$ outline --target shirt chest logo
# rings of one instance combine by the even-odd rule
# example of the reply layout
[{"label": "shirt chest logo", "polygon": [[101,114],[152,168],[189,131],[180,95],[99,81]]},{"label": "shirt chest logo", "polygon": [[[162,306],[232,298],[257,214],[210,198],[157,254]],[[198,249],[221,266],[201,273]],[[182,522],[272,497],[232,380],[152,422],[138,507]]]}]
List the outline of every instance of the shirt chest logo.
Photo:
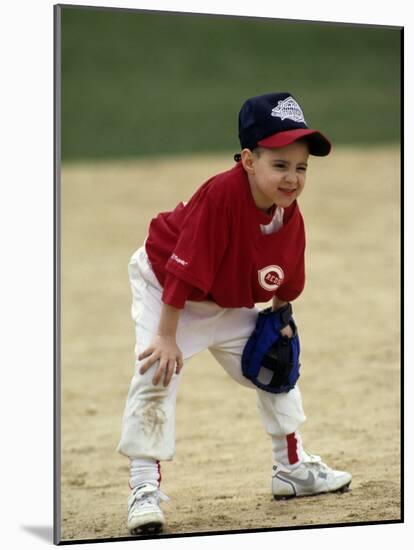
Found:
[{"label": "shirt chest logo", "polygon": [[261,287],[268,291],[275,291],[282,283],[284,279],[284,274],[283,269],[279,266],[275,265],[271,265],[264,268],[258,271],[258,275],[259,283]]}]

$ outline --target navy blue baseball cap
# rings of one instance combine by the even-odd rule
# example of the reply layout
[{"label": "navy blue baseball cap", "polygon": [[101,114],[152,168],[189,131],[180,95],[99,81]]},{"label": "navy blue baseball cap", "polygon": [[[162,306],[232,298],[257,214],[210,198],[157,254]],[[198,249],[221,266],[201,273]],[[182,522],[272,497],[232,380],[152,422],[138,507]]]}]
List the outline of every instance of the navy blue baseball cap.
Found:
[{"label": "navy blue baseball cap", "polygon": [[287,92],[271,93],[250,98],[243,104],[239,113],[239,137],[242,150],[246,148],[253,149],[258,146],[268,148],[284,147],[299,139],[305,138],[309,146],[309,153],[316,156],[327,156],[331,149],[331,142],[319,131],[309,128],[305,120],[303,112],[299,104],[293,96]]}]

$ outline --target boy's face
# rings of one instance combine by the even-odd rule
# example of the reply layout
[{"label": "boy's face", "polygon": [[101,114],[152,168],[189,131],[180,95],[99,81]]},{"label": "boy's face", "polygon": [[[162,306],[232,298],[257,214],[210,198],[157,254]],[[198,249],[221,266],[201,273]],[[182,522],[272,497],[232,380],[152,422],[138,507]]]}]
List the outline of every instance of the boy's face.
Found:
[{"label": "boy's face", "polygon": [[243,166],[247,173],[253,197],[257,207],[265,212],[275,204],[284,208],[289,207],[301,193],[305,184],[308,157],[309,151],[306,143],[298,141],[282,148],[272,149],[261,148],[259,156],[248,149],[244,149],[241,153]]}]

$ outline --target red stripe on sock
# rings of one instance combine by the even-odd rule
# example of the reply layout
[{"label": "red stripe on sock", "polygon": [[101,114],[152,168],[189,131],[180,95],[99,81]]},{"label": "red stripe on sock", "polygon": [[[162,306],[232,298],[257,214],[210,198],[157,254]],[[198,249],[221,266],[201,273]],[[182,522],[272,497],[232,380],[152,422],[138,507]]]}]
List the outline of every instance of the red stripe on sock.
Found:
[{"label": "red stripe on sock", "polygon": [[294,432],[286,436],[287,441],[288,453],[288,459],[290,464],[294,464],[294,463],[298,462],[299,458],[297,452],[297,440]]},{"label": "red stripe on sock", "polygon": [[162,478],[161,471],[160,463],[161,462],[157,461],[158,473],[159,478],[158,481],[158,487],[160,486]]}]

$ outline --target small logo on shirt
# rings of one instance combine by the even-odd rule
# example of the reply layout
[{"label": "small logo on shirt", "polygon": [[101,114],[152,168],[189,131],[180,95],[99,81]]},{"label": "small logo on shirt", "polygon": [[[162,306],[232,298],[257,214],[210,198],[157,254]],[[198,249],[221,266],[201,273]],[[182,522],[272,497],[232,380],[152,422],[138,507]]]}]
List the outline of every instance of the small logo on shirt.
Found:
[{"label": "small logo on shirt", "polygon": [[287,118],[292,120],[296,122],[301,122],[306,124],[302,110],[297,102],[290,96],[284,100],[279,100],[277,106],[272,109],[271,114],[274,117],[278,117],[282,120]]},{"label": "small logo on shirt", "polygon": [[176,254],[172,254],[170,258],[172,260],[178,263],[183,266],[185,266],[189,263],[188,262],[178,257]]},{"label": "small logo on shirt", "polygon": [[284,277],[284,272],[280,266],[271,265],[264,268],[258,271],[258,277],[260,285],[266,290],[271,291],[275,290],[282,284]]}]

